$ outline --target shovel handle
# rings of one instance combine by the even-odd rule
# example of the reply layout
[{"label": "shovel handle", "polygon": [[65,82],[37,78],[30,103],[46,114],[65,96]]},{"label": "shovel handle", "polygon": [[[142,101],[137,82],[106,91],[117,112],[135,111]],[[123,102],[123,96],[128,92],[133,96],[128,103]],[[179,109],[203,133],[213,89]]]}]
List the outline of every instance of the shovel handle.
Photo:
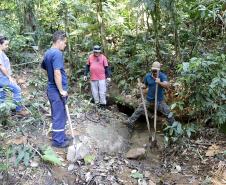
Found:
[{"label": "shovel handle", "polygon": [[147,125],[149,133],[150,134],[151,134],[150,125],[149,121],[148,116],[147,110],[144,97],[141,85],[140,86],[141,83],[139,78],[137,79],[138,81],[139,87],[142,100],[142,102],[145,114]]},{"label": "shovel handle", "polygon": [[[156,131],[157,117],[157,105],[158,99],[157,101],[158,95],[158,85],[156,82],[155,93],[155,100],[154,115],[154,135],[152,140],[155,140],[156,135]],[[157,79],[159,76],[159,70],[157,70]]]},{"label": "shovel handle", "polygon": [[69,113],[69,109],[67,104],[65,104],[66,113],[67,115],[68,121],[70,128],[73,139],[74,137],[74,132],[72,126],[71,118]]}]

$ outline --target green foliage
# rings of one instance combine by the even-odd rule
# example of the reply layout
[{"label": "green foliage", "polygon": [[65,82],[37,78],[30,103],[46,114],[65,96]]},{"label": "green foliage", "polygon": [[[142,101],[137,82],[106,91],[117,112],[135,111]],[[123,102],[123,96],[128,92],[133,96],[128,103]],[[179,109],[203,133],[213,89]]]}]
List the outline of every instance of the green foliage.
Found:
[{"label": "green foliage", "polygon": [[205,122],[211,119],[214,124],[219,125],[225,123],[226,119],[226,108],[225,103],[226,97],[225,93],[226,81],[226,64],[225,55],[221,54],[222,55],[213,55],[209,54],[204,58],[193,58],[188,62],[181,64],[179,70],[182,76],[178,79],[184,88],[184,90],[179,93],[182,98],[184,97],[186,105],[192,108],[190,115],[201,119]]},{"label": "green foliage", "polygon": [[186,137],[190,138],[191,136],[197,132],[198,128],[195,124],[189,124],[182,126],[181,123],[177,122],[174,122],[172,126],[167,126],[164,130],[164,142],[166,146],[172,143],[179,141],[182,137]]},{"label": "green foliage", "polygon": [[131,175],[130,176],[135,179],[143,179],[144,177],[142,176],[144,175],[138,172],[134,172],[136,173],[131,173]]},{"label": "green foliage", "polygon": [[85,163],[86,165],[91,164],[92,164],[95,159],[95,156],[93,155],[86,155],[84,158]]},{"label": "green foliage", "polygon": [[15,102],[14,104],[12,100],[6,100],[0,104],[0,117],[3,118],[9,116],[11,112],[11,110],[16,108]]},{"label": "green foliage", "polygon": [[[4,98],[6,99],[2,102],[0,102],[0,124],[6,125],[8,122],[8,117],[10,116],[12,109],[15,109],[16,107],[15,103],[13,102],[11,98]],[[8,89],[4,88],[5,95],[6,94],[8,94]],[[0,93],[3,93],[2,89],[3,90],[2,88]]]},{"label": "green foliage", "polygon": [[43,151],[43,155],[40,157],[45,161],[51,163],[55,165],[61,165],[61,162],[59,158],[55,152],[50,148],[52,147],[46,147]]},{"label": "green foliage", "polygon": [[0,172],[3,172],[8,170],[8,168],[7,164],[3,163],[0,163]]},{"label": "green foliage", "polygon": [[12,157],[16,159],[14,162],[14,165],[17,166],[22,162],[25,166],[28,166],[29,165],[29,161],[34,157],[35,153],[32,149],[32,148],[26,145],[12,145],[9,150],[9,155],[10,159]]}]

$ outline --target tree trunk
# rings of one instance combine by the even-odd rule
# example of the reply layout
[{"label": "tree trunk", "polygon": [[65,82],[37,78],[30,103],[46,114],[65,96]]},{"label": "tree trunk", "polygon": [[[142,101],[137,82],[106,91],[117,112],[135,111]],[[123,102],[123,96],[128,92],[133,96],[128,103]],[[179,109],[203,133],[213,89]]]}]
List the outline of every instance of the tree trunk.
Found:
[{"label": "tree trunk", "polygon": [[178,28],[177,17],[176,19],[177,15],[175,3],[175,1],[173,0],[171,2],[171,14],[174,27],[174,43],[175,47],[176,61],[177,63],[181,61],[180,43],[178,32]]},{"label": "tree trunk", "polygon": [[96,6],[97,4],[97,18],[99,26],[100,32],[100,36],[102,44],[102,47],[105,54],[108,55],[108,50],[106,42],[106,38],[105,27],[103,19],[103,13],[102,0],[98,0]]},{"label": "tree trunk", "polygon": [[19,1],[20,0],[16,0],[17,10],[17,15],[19,20],[20,26],[20,34],[22,34],[28,32],[35,32],[36,30],[36,20],[34,11],[34,5],[33,1],[27,4],[25,0]]},{"label": "tree trunk", "polygon": [[33,3],[27,5],[25,5],[24,10],[24,32],[35,32],[36,30],[36,22],[35,24],[36,20],[35,22],[34,10]]},{"label": "tree trunk", "polygon": [[155,37],[155,41],[156,55],[158,61],[160,62],[162,61],[162,57],[160,51],[159,35],[160,25],[160,8],[159,1],[156,1],[156,2],[155,6],[154,11],[151,11],[151,15],[153,23]]},{"label": "tree trunk", "polygon": [[63,2],[62,5],[64,12],[64,29],[67,34],[67,43],[68,59],[70,67],[69,69],[70,69],[68,76],[72,76],[73,74],[73,69],[75,69],[75,65],[72,54],[71,49],[71,38],[69,33],[70,33],[69,23],[68,16],[68,6],[66,2]]}]

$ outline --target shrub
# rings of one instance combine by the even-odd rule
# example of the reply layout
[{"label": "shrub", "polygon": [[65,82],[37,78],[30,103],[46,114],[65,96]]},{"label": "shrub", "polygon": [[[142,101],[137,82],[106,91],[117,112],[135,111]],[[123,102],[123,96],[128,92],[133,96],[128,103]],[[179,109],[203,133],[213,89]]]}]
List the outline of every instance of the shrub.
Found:
[{"label": "shrub", "polygon": [[226,83],[226,58],[225,54],[217,55],[208,54],[203,58],[191,58],[189,62],[182,63],[179,67],[179,72],[181,72],[181,77],[178,79],[184,89],[179,94],[184,100],[185,104],[191,108],[190,115],[196,118],[200,121],[204,122],[211,121],[215,124],[219,126],[225,123],[226,119],[226,107],[225,103],[226,99],[225,91]]}]

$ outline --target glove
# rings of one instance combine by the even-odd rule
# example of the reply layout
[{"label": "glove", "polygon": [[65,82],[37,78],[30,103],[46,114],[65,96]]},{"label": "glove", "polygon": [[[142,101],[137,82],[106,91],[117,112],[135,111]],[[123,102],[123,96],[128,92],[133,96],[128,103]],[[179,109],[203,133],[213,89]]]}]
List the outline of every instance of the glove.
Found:
[{"label": "glove", "polygon": [[108,78],[106,79],[108,83],[111,82],[111,78]]},{"label": "glove", "polygon": [[84,81],[87,81],[87,76],[85,76],[83,77]]}]

